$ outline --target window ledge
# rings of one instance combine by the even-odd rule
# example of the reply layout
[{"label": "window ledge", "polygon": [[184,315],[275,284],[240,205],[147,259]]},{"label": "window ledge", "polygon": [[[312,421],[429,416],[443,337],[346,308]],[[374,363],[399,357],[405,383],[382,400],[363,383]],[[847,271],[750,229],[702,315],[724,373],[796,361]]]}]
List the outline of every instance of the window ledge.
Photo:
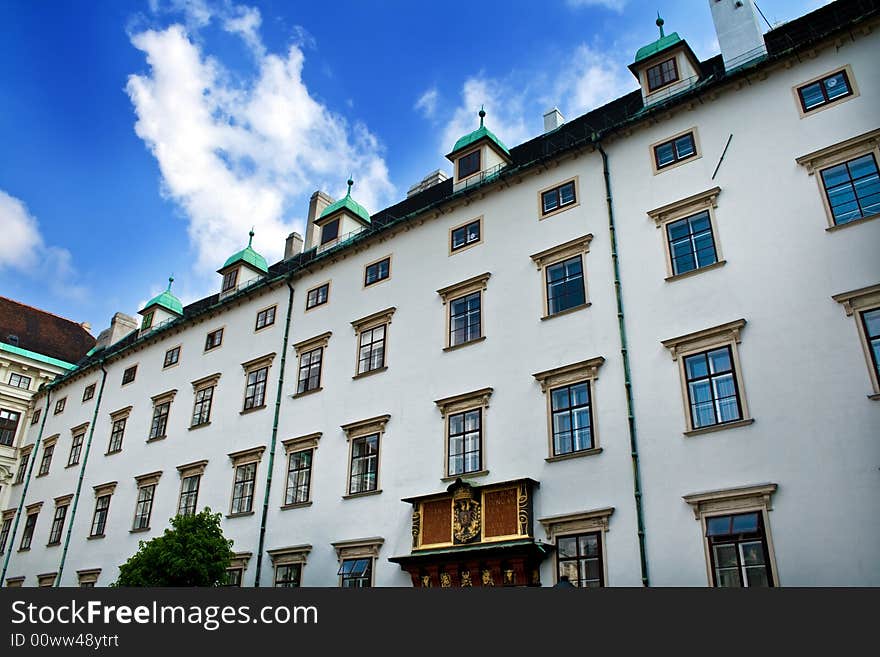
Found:
[{"label": "window ledge", "polygon": [[[557,208],[546,213],[542,212],[538,219],[541,221],[561,213],[579,206],[580,204],[580,200],[575,201],[558,207]],[[544,191],[553,191],[551,188]],[[568,183],[564,183],[560,186],[564,186]]]},{"label": "window ledge", "polygon": [[210,425],[211,423],[210,421],[195,425],[191,425],[188,429],[190,431],[205,427]]},{"label": "window ledge", "polygon": [[603,452],[603,448],[599,447],[597,448],[592,448],[559,455],[552,456],[545,458],[546,462],[550,463],[583,457],[601,454]]},{"label": "window ledge", "polygon": [[690,277],[712,269],[716,269],[726,264],[726,260],[720,260],[712,264],[682,273],[666,277],[665,282],[671,282]]},{"label": "window ledge", "polygon": [[157,442],[163,440],[167,438],[167,435],[161,435],[163,436],[159,436],[148,438],[145,442],[149,444],[150,443]]},{"label": "window ledge", "polygon": [[59,541],[55,542],[47,543],[46,546],[47,548],[51,547],[55,547],[60,545],[61,543],[62,542]]},{"label": "window ledge", "polygon": [[383,372],[387,370],[389,366],[383,366],[383,367],[367,371],[367,372],[360,373],[353,376],[352,379],[358,379],[362,378]]},{"label": "window ledge", "polygon": [[443,349],[444,352],[452,351],[484,341],[486,338],[486,336],[480,336],[480,337],[452,346],[448,346]]},{"label": "window ledge", "polygon": [[46,476],[50,473],[46,472],[48,473],[39,473],[34,477],[37,478],[41,478]]},{"label": "window ledge", "polygon": [[75,467],[79,465],[78,461],[77,463],[69,464],[65,466],[65,469],[67,469]]},{"label": "window ledge", "polygon": [[551,315],[546,315],[541,317],[541,321],[552,319],[561,316],[566,315],[591,306],[591,302],[586,302],[586,303],[555,313]]},{"label": "window ledge", "polygon": [[242,512],[226,514],[226,519],[235,518],[249,516],[254,515],[254,511],[248,511],[246,512]]},{"label": "window ledge", "polygon": [[105,534],[100,534],[96,535],[89,535],[86,540],[96,540],[105,538]]},{"label": "window ledge", "polygon": [[312,505],[312,500],[308,500],[308,501],[296,503],[282,505],[280,508],[283,510],[302,508],[308,507]]},{"label": "window ledge", "polygon": [[876,394],[871,394],[867,395],[867,398],[871,400],[880,400],[880,393],[874,393]]},{"label": "window ledge", "polygon": [[378,494],[382,493],[382,489],[375,489],[377,490],[366,491],[355,493],[343,495],[342,498],[346,500],[349,499],[369,496]]},{"label": "window ledge", "polygon": [[864,217],[848,222],[841,224],[837,224],[833,226],[826,228],[826,232],[834,232],[839,230],[853,225],[865,223],[875,219],[880,218],[880,213],[875,213],[875,214]]},{"label": "window ledge", "polygon": [[713,425],[683,432],[686,437],[696,436],[732,428],[736,428],[746,426],[754,423],[754,419],[750,418],[741,420]]},{"label": "window ledge", "polygon": [[264,405],[256,406],[240,411],[240,415],[243,415],[262,410],[266,408],[266,404],[262,404]]},{"label": "window ledge", "polygon": [[32,549],[28,547],[29,548],[20,548],[17,550],[19,553],[26,552],[30,551]]},{"label": "window ledge", "polygon": [[120,449],[121,450],[109,451],[105,452],[105,456],[108,456],[117,454],[121,453],[122,450]]},{"label": "window ledge", "polygon": [[140,528],[128,530],[132,533],[141,533],[148,532],[150,531],[150,527],[146,527],[144,528]]},{"label": "window ledge", "polygon": [[480,477],[485,476],[489,474],[489,470],[485,469],[483,470],[458,474],[454,475],[451,475],[441,478],[441,481],[446,482],[452,482],[458,479],[466,480],[475,477]]},{"label": "window ledge", "polygon": [[322,391],[324,387],[318,386],[320,387],[315,388],[299,393],[295,393],[290,397],[294,398],[298,398],[303,397]]}]

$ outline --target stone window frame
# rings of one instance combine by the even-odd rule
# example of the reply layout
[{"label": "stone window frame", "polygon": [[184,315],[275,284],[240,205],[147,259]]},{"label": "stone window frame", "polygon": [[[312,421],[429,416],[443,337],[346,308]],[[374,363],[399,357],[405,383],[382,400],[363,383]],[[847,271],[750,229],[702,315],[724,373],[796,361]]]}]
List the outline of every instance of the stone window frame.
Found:
[{"label": "stone window frame", "polygon": [[32,412],[31,417],[30,426],[34,426],[39,422],[42,412],[42,408],[35,408]]},{"label": "stone window frame", "polygon": [[64,410],[66,405],[66,401],[67,397],[65,396],[60,399],[56,400],[53,415],[61,414]]},{"label": "stone window frame", "polygon": [[[315,453],[318,447],[322,432],[316,432],[288,439],[281,441],[285,451],[285,464],[284,468],[285,478],[284,485],[282,491],[282,503],[280,507],[283,510],[306,507],[311,506],[313,502],[312,498],[313,488]],[[287,482],[287,474],[289,470],[290,456],[295,453],[303,451],[312,451],[312,457],[310,470],[309,489],[308,499],[304,501],[290,504],[286,504]]]},{"label": "stone window frame", "polygon": [[92,569],[77,570],[78,585],[81,587],[86,586],[96,586],[98,580],[102,569],[100,568],[96,568]]},{"label": "stone window frame", "polygon": [[[105,456],[116,454],[122,452],[122,445],[124,442],[125,431],[127,428],[127,421],[134,407],[130,405],[128,406],[109,413],[111,422],[111,428],[107,451],[105,452]],[[113,426],[119,421],[123,421],[124,423],[122,427],[120,445],[119,449],[110,451],[113,443]]]},{"label": "stone window frame", "polygon": [[[485,329],[484,294],[487,288],[488,281],[491,276],[491,272],[485,272],[460,282],[440,288],[437,292],[445,308],[445,334],[443,351],[449,351],[477,343],[486,339]],[[454,345],[450,345],[451,339],[450,333],[451,327],[451,302],[477,292],[480,292],[480,337]]]},{"label": "stone window frame", "polygon": [[[383,372],[388,369],[389,340],[390,329],[389,329],[393,316],[397,308],[392,306],[383,310],[378,311],[351,322],[352,327],[356,336],[355,343],[356,352],[355,363],[355,373],[352,379],[357,379],[369,376]],[[360,351],[360,341],[361,335],[364,331],[377,328],[383,325],[385,326],[385,333],[383,350],[383,365],[378,368],[359,373]]]},{"label": "stone window frame", "polygon": [[[82,456],[82,450],[85,440],[85,436],[90,425],[89,420],[70,429],[71,437],[71,446],[68,455],[68,461],[64,468],[75,467],[80,464]],[[75,448],[75,440],[77,436],[82,436],[83,440],[79,443],[80,451],[75,462],[71,462],[74,446]]]},{"label": "stone window frame", "polygon": [[[326,331],[326,332],[298,342],[293,345],[297,358],[296,378],[295,391],[291,396],[296,398],[319,392],[323,390],[324,362],[329,340],[332,336],[332,331]],[[299,375],[301,370],[303,354],[316,350],[318,348],[322,349],[319,379],[317,387],[303,392],[298,392],[299,380]]]},{"label": "stone window frame", "polygon": [[[484,215],[480,215],[450,227],[448,230],[447,242],[448,256],[452,256],[468,250],[473,247],[477,246],[484,243],[484,230],[485,224],[484,219]],[[473,223],[478,223],[480,236],[478,240],[454,249],[453,248],[453,233],[457,230],[466,227]]]},{"label": "stone window frame", "polygon": [[84,403],[94,398],[94,396],[96,389],[96,383],[91,383],[84,388],[82,397],[81,402]]},{"label": "stone window frame", "polygon": [[[25,552],[30,550],[32,545],[36,527],[43,503],[42,501],[25,506],[25,522],[19,544],[18,552]],[[27,521],[31,516],[35,517],[34,525],[29,538],[27,547],[24,547],[25,531],[27,527]]]},{"label": "stone window frame", "polygon": [[773,587],[780,586],[779,576],[769,519],[769,513],[772,509],[772,498],[778,487],[777,483],[767,483],[729,488],[684,495],[682,499],[692,507],[695,519],[700,525],[706,567],[707,585],[714,588],[709,543],[706,533],[707,529],[706,520],[714,516],[753,512],[761,512],[768,552],[768,559]]},{"label": "stone window frame", "polygon": [[[579,175],[575,175],[555,183],[547,186],[537,191],[538,216],[538,220],[542,221],[556,215],[581,205],[581,198],[579,182]],[[543,195],[547,192],[564,186],[570,183],[574,184],[575,199],[572,203],[560,206],[546,213],[543,210]]]},{"label": "stone window frame", "polygon": [[[256,313],[254,322],[254,334],[270,328],[276,324],[278,308],[278,304],[275,303],[260,309]],[[263,327],[258,327],[259,316],[264,313],[268,313],[269,310],[273,310],[273,317],[271,323],[264,323]]]},{"label": "stone window frame", "polygon": [[[150,524],[156,498],[156,490],[163,471],[159,470],[134,477],[137,489],[137,494],[135,500],[135,509],[130,533],[150,532]],[[150,500],[150,508],[147,517],[147,526],[139,528],[135,527],[135,523],[138,517],[138,505],[140,502],[140,493],[142,488],[153,487],[152,496]]]},{"label": "stone window frame", "polygon": [[45,573],[37,575],[38,588],[47,588],[54,587],[58,574],[56,570],[55,572]]},{"label": "stone window frame", "polygon": [[[348,446],[347,464],[343,498],[345,500],[381,494],[381,478],[383,470],[381,466],[382,448],[387,425],[391,417],[390,413],[348,423],[340,426],[345,435]],[[376,489],[354,493],[350,493],[351,471],[353,452],[353,443],[356,438],[378,434],[376,478]]]},{"label": "stone window frame", "polygon": [[[661,341],[662,345],[668,349],[673,360],[678,362],[679,377],[685,418],[685,429],[683,433],[686,437],[697,436],[702,434],[750,425],[755,421],[750,414],[738,346],[741,341],[741,333],[747,322],[744,318],[733,321],[673,338]],[[722,347],[730,348],[742,418],[735,421],[711,425],[695,429],[692,423],[685,365],[685,357],[690,355]]]},{"label": "stone window frame", "polygon": [[[162,369],[165,370],[170,369],[179,365],[182,351],[182,344],[178,344],[168,348],[163,356],[163,364]],[[170,364],[166,364],[168,354],[175,349],[177,349],[177,360]]]},{"label": "stone window frame", "polygon": [[248,564],[252,556],[252,552],[248,551],[234,553],[230,560],[230,565],[227,567],[226,572],[238,570],[240,573],[240,580],[238,586],[242,587],[243,576],[247,569]]},{"label": "stone window frame", "polygon": [[34,444],[32,443],[22,447],[19,451],[18,466],[13,484],[14,485],[18,485],[22,484],[26,476],[26,471],[30,462],[30,458],[33,452]]},{"label": "stone window frame", "polygon": [[7,547],[14,545],[14,538],[12,534],[12,520],[14,519],[17,509],[15,508],[11,508],[4,511],[0,515],[0,529],[8,521],[10,524],[5,538],[1,544],[0,542],[0,555],[5,554]]},{"label": "stone window frame", "polygon": [[[494,391],[493,387],[486,387],[476,390],[435,400],[434,402],[440,412],[443,423],[443,461],[441,481],[446,482],[454,481],[459,478],[464,479],[487,476],[489,474],[488,463],[487,440],[488,410],[490,406],[490,399]],[[480,440],[481,467],[479,471],[449,475],[449,415],[475,410],[481,409]]]},{"label": "stone window frame", "polygon": [[[649,150],[652,172],[655,176],[670,170],[702,158],[703,154],[697,126],[693,126],[670,136],[665,137],[656,141],[649,145]],[[691,134],[694,145],[694,154],[685,158],[676,160],[670,164],[660,167],[658,165],[656,151],[657,147],[670,142],[674,142],[687,134]]]},{"label": "stone window frame", "polygon": [[[207,332],[206,334],[204,346],[203,353],[211,352],[222,347],[225,335],[225,331],[226,325],[223,325]],[[220,331],[220,342],[209,347],[208,344],[208,338]]]},{"label": "stone window frame", "polygon": [[[35,478],[44,477],[50,475],[51,464],[54,458],[54,453],[60,434],[54,434],[42,440],[42,454],[40,460],[40,464]],[[46,450],[50,448],[51,449],[48,455],[48,463]],[[42,470],[45,463],[45,471]]]},{"label": "stone window frame", "polygon": [[[329,304],[332,286],[332,279],[321,282],[311,287],[307,290],[305,295],[306,299],[306,305],[304,313],[306,313]],[[309,294],[326,285],[327,287],[327,293],[326,300],[311,306],[308,305]]]},{"label": "stone window frame", "polygon": [[[392,265],[393,263],[393,253],[386,254],[387,255],[366,263],[363,268],[362,285],[362,289],[371,288],[391,280],[393,273]],[[386,260],[388,261],[388,274],[384,278],[378,279],[372,282],[367,283],[367,272],[370,267],[381,263]],[[329,298],[329,290],[328,292],[328,300]]]},{"label": "stone window frame", "polygon": [[854,317],[861,346],[868,366],[869,378],[873,392],[867,395],[868,399],[875,400],[880,400],[880,381],[874,365],[862,315],[867,312],[880,309],[880,283],[831,296],[833,300],[843,305],[846,316]]},{"label": "stone window frame", "polygon": [[[545,398],[545,410],[547,421],[548,456],[544,460],[549,463],[587,456],[601,454],[603,450],[599,440],[598,421],[596,409],[596,383],[599,377],[598,373],[605,361],[605,357],[599,356],[593,358],[539,372],[532,375],[540,385]],[[578,384],[588,382],[590,390],[591,437],[593,446],[589,449],[558,455],[554,454],[553,443],[553,420],[551,391],[556,388]]]},{"label": "stone window frame", "polygon": [[[269,373],[277,352],[271,352],[262,356],[252,359],[241,364],[244,371],[245,381],[245,386],[243,396],[241,415],[246,414],[267,408],[266,400],[269,390]],[[250,374],[266,368],[266,378],[264,383],[263,400],[263,404],[246,408],[248,380]]]},{"label": "stone window frame", "polygon": [[[233,471],[232,484],[228,507],[229,511],[226,515],[226,518],[233,518],[253,515],[257,491],[259,466],[266,448],[265,444],[255,447],[230,453],[229,452],[228,456],[232,462]],[[235,494],[236,474],[239,467],[245,466],[252,463],[256,464],[254,475],[251,506],[249,511],[239,512],[232,512],[232,506]]]},{"label": "stone window frame", "polygon": [[201,490],[201,479],[209,461],[205,459],[177,466],[176,468],[178,472],[180,480],[180,484],[176,511],[179,512],[180,508],[180,502],[183,491],[183,483],[186,478],[193,476],[198,476],[200,480],[194,512],[198,513],[198,494]]},{"label": "stone window frame", "polygon": [[[150,419],[150,429],[146,442],[149,443],[165,439],[167,436],[167,428],[170,415],[171,405],[177,393],[177,389],[172,389],[151,397],[153,409]],[[152,434],[152,426],[157,407],[166,403],[169,405],[166,420],[165,430],[163,434],[153,437],[149,434]]]},{"label": "stone window frame", "polygon": [[[599,532],[600,555],[603,571],[603,588],[608,586],[608,565],[606,546],[606,535],[609,529],[610,519],[615,510],[615,506],[539,518],[538,522],[542,525],[549,543],[555,546],[557,542],[557,538],[588,533]],[[558,582],[559,572],[558,557],[554,555],[554,584]]]},{"label": "stone window frame", "polygon": [[[124,368],[123,374],[121,382],[121,386],[125,386],[135,382],[136,379],[139,362]],[[127,378],[129,372],[133,372],[130,380],[126,381],[126,376]]]},{"label": "stone window frame", "polygon": [[[831,69],[820,75],[815,76],[807,80],[792,86],[791,88],[795,104],[799,114],[799,118],[802,119],[812,116],[831,107],[837,106],[860,95],[860,92],[850,63]],[[850,93],[833,100],[826,102],[821,105],[805,111],[799,91],[803,88],[819,81],[837,74],[843,72],[850,87]]]},{"label": "stone window frame", "polygon": [[277,580],[277,571],[280,566],[295,565],[300,565],[299,586],[302,587],[303,571],[307,562],[307,558],[312,549],[312,544],[304,544],[266,550],[273,564],[273,588]]},{"label": "stone window frame", "polygon": [[827,223],[826,231],[836,231],[854,225],[861,224],[879,218],[880,213],[861,218],[842,224],[836,224],[821,175],[821,171],[861,156],[873,153],[876,163],[880,168],[880,128],[879,128],[795,158],[796,163],[804,167],[809,175],[815,177]]},{"label": "stone window frame", "polygon": [[[106,537],[106,530],[109,519],[109,510],[110,506],[109,502],[112,502],[112,497],[118,484],[117,480],[94,486],[93,487],[95,498],[95,507],[93,510],[93,515],[89,525],[89,540],[96,539],[100,539]],[[92,534],[95,522],[95,517],[97,510],[97,504],[100,498],[105,497],[110,497],[106,511],[103,532],[99,534]]]},{"label": "stone window frame", "polygon": [[17,576],[15,577],[8,577],[6,580],[6,588],[20,588],[24,586],[25,576]]},{"label": "stone window frame", "polygon": [[[354,539],[339,541],[330,544],[336,552],[338,564],[340,568],[345,560],[354,559],[371,559],[371,569],[370,567],[371,579],[370,586],[375,587],[376,567],[378,561],[379,553],[385,541],[384,537],[369,537],[371,538]],[[337,573],[338,581],[338,587],[342,587],[342,576]]]},{"label": "stone window frame", "polygon": [[[721,192],[721,188],[717,186],[707,190],[651,210],[647,211],[648,216],[655,222],[656,227],[660,232],[665,257],[666,273],[665,282],[671,282],[721,267],[726,264],[722,249],[715,210],[718,204],[717,199]],[[697,215],[704,211],[708,212],[716,258],[714,263],[685,272],[676,275],[673,270],[671,247],[669,243],[667,225],[678,220]]]},{"label": "stone window frame", "polygon": [[190,382],[193,389],[193,409],[190,415],[190,425],[187,429],[192,430],[208,426],[211,424],[211,414],[214,410],[214,394],[212,391],[211,404],[207,420],[198,424],[191,424],[195,410],[197,395],[200,391],[209,388],[216,388],[222,375],[219,371],[215,373]]},{"label": "stone window frame", "polygon": [[[540,273],[540,278],[542,305],[540,317],[542,321],[571,313],[591,306],[586,262],[593,236],[592,232],[533,254],[530,257]],[[547,267],[572,258],[576,256],[581,258],[583,282],[584,286],[584,303],[553,314],[549,314],[546,273]]]},{"label": "stone window frame", "polygon": [[[55,510],[52,517],[52,523],[50,526],[49,539],[47,542],[46,547],[55,546],[60,545],[63,532],[63,525],[68,521],[67,514],[73,498],[73,493],[54,498],[55,506]],[[56,515],[59,508],[67,508],[61,522],[61,528],[58,540],[52,542],[52,530],[56,519]]]}]

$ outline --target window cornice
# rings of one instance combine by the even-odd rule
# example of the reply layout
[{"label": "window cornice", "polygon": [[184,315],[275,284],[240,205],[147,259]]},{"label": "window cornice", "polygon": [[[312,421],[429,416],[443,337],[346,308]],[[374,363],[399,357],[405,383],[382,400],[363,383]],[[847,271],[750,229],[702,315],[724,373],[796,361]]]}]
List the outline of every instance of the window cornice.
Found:
[{"label": "window cornice", "polygon": [[41,509],[43,505],[42,501],[38,502],[25,506],[26,515],[30,515],[34,513],[38,513]]},{"label": "window cornice", "polygon": [[60,434],[55,434],[44,439],[42,443],[44,450],[48,447],[53,446],[57,443]]},{"label": "window cornice", "polygon": [[115,421],[125,418],[129,416],[133,408],[131,405],[109,413],[112,420]]},{"label": "window cornice", "polygon": [[312,544],[305,544],[301,545],[291,546],[269,550],[266,551],[275,566],[294,564],[305,564],[309,553],[312,549]]},{"label": "window cornice", "polygon": [[172,402],[177,393],[177,389],[172,389],[165,392],[156,395],[151,397],[151,399],[154,405],[158,405],[167,402]]},{"label": "window cornice", "polygon": [[321,334],[301,341],[294,344],[293,347],[298,356],[305,352],[313,350],[320,347],[326,347],[332,334],[332,331],[328,331]]},{"label": "window cornice", "polygon": [[679,356],[684,353],[714,346],[719,344],[731,342],[741,343],[741,332],[746,323],[746,319],[739,319],[734,321],[662,341],[663,346],[669,349],[673,360],[677,360]]},{"label": "window cornice", "polygon": [[264,445],[239,451],[227,454],[232,461],[234,466],[237,466],[260,461],[263,453],[266,449]]},{"label": "window cornice", "polygon": [[546,392],[549,388],[589,379],[593,380],[598,379],[598,371],[605,361],[605,357],[598,357],[559,367],[533,374],[534,378],[540,383],[542,391]]},{"label": "window cornice", "polygon": [[831,295],[833,300],[843,305],[846,315],[851,316],[857,311],[861,309],[880,305],[880,284],[876,284],[847,292]]},{"label": "window cornice", "polygon": [[84,433],[88,428],[91,423],[87,421],[81,424],[71,428],[70,431],[72,435],[76,435],[80,433]]},{"label": "window cornice", "polygon": [[287,454],[305,449],[316,448],[323,432],[317,432],[281,441],[286,453]]},{"label": "window cornice", "polygon": [[114,481],[98,485],[93,487],[94,491],[96,497],[100,497],[106,495],[112,495],[115,491],[118,482]]},{"label": "window cornice", "polygon": [[342,425],[340,427],[345,433],[348,440],[358,436],[384,432],[384,429],[391,416],[388,414],[378,416]]},{"label": "window cornice", "polygon": [[760,506],[767,510],[772,510],[772,495],[776,492],[778,485],[774,483],[766,483],[754,485],[690,494],[683,496],[684,501],[692,506],[696,520],[699,520],[707,513],[734,511],[756,506]]},{"label": "window cornice", "polygon": [[798,157],[795,161],[806,168],[808,173],[812,175],[818,170],[830,165],[835,164],[876,148],[880,145],[880,128]]},{"label": "window cornice", "polygon": [[391,307],[350,322],[356,334],[364,330],[387,323],[390,324],[392,317],[396,310],[396,307]]},{"label": "window cornice", "polygon": [[64,506],[70,503],[73,497],[73,493],[68,494],[54,498],[55,506]]},{"label": "window cornice", "polygon": [[276,351],[271,353],[255,358],[241,364],[243,368],[246,372],[256,369],[260,369],[264,367],[270,367],[276,355]]},{"label": "window cornice", "polygon": [[717,207],[717,197],[721,192],[721,188],[717,186],[707,190],[691,196],[648,211],[648,216],[654,220],[658,229],[667,222],[705,210]]},{"label": "window cornice", "polygon": [[449,397],[440,399],[434,401],[444,418],[449,414],[463,410],[479,407],[489,408],[489,400],[494,390],[491,386],[481,389]]},{"label": "window cornice", "polygon": [[347,540],[335,542],[331,544],[336,551],[337,557],[340,562],[345,559],[355,558],[378,557],[379,552],[384,542],[384,537],[372,537],[370,538]]},{"label": "window cornice", "polygon": [[547,517],[537,519],[542,525],[549,542],[555,542],[556,536],[563,534],[576,533],[598,530],[607,531],[610,518],[614,511],[614,507],[608,507],[599,509]]},{"label": "window cornice", "polygon": [[216,385],[221,377],[221,373],[218,372],[201,378],[193,381],[192,380],[191,384],[194,390],[198,390],[202,388],[210,387]]},{"label": "window cornice", "polygon": [[162,470],[135,476],[134,478],[138,487],[157,484],[162,474]]},{"label": "window cornice", "polygon": [[208,463],[208,460],[201,460],[178,466],[176,466],[181,478],[196,475],[202,475]]},{"label": "window cornice", "polygon": [[542,269],[546,265],[556,261],[568,258],[576,255],[588,253],[590,243],[593,238],[593,234],[588,234],[531,255],[530,257],[535,263],[538,270]]},{"label": "window cornice", "polygon": [[485,273],[475,276],[460,282],[438,289],[437,292],[441,297],[443,304],[447,304],[448,300],[469,294],[473,292],[485,290],[487,287],[487,282],[491,275],[490,271]]}]

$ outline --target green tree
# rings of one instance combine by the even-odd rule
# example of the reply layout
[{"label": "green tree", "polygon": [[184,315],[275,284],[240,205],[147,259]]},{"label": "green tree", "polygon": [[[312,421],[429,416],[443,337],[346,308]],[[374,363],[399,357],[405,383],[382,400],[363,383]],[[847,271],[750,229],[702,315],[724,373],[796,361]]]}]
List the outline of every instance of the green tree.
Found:
[{"label": "green tree", "polygon": [[171,519],[171,527],[165,530],[164,534],[149,541],[139,541],[139,550],[120,567],[119,577],[113,586],[124,587],[199,587],[216,586],[222,583],[226,570],[230,563],[232,541],[225,538],[220,525],[221,514],[212,514],[208,507],[196,515],[178,515]]}]

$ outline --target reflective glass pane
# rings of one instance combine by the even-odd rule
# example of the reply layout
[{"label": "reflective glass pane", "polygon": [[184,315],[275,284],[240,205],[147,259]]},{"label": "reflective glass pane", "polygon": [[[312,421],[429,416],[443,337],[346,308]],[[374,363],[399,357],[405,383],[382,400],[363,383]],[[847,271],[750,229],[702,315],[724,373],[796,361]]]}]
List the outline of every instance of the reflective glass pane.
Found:
[{"label": "reflective glass pane", "polygon": [[672,241],[687,237],[689,233],[689,229],[687,219],[681,220],[667,224],[667,232],[670,240]]},{"label": "reflective glass pane", "polygon": [[542,195],[542,199],[543,209],[544,213],[550,212],[557,207],[557,199],[556,190],[551,190],[553,191],[546,192]]},{"label": "reflective glass pane", "polygon": [[822,178],[826,188],[833,187],[849,181],[849,175],[845,164],[842,164],[825,169],[821,172]]},{"label": "reflective glass pane", "polygon": [[693,136],[691,133],[678,138],[675,142],[675,146],[678,158],[681,159],[689,156],[693,154],[695,150],[694,145]]},{"label": "reflective glass pane", "polygon": [[720,568],[731,567],[735,567],[737,564],[736,545],[732,544],[731,544],[713,546],[713,549],[716,567]]},{"label": "reflective glass pane", "polygon": [[599,561],[594,559],[590,559],[588,560],[582,560],[581,565],[582,579],[587,580],[596,580],[600,579]]},{"label": "reflective glass pane", "polygon": [[[551,404],[553,410],[558,410],[568,408],[569,404],[569,395],[568,388],[558,388],[551,391]],[[880,325],[880,319],[878,319],[878,325]]]},{"label": "reflective glass pane", "polygon": [[830,101],[849,93],[849,88],[844,73],[840,72],[824,80],[825,91]]},{"label": "reflective glass pane", "polygon": [[558,557],[565,558],[577,556],[577,537],[562,537],[558,539],[557,552]]},{"label": "reflective glass pane", "polygon": [[758,566],[754,567],[750,567],[746,568],[746,579],[749,587],[769,587],[769,582],[767,576],[767,570],[765,566]]},{"label": "reflective glass pane", "polygon": [[571,400],[573,406],[586,405],[589,401],[589,388],[587,382],[571,386]]},{"label": "reflective glass pane", "polygon": [[868,312],[863,313],[864,321],[868,337],[871,338],[880,336],[880,309],[876,309]]},{"label": "reflective glass pane", "polygon": [[716,586],[726,588],[740,588],[741,586],[739,572],[737,568],[731,568],[729,569],[717,569],[716,572]]},{"label": "reflective glass pane", "polygon": [[733,533],[748,533],[757,532],[758,528],[758,513],[751,513],[749,514],[742,514],[733,517]]},{"label": "reflective glass pane", "polygon": [[704,354],[697,354],[697,355],[686,357],[685,362],[687,376],[689,380],[706,376],[708,373],[708,367],[706,358]]},{"label": "reflective glass pane", "polygon": [[764,552],[762,543],[759,540],[754,542],[746,543],[741,544],[742,556],[742,563],[747,566],[762,565],[765,563]]},{"label": "reflective glass pane", "polygon": [[707,530],[707,536],[712,536],[725,535],[729,534],[731,522],[729,516],[722,516],[718,517],[711,517],[706,520]]},{"label": "reflective glass pane", "polygon": [[590,535],[579,536],[579,542],[580,552],[581,556],[594,557],[598,556],[598,536],[595,534],[588,534]]},{"label": "reflective glass pane", "polygon": [[575,198],[574,189],[574,183],[569,183],[562,186],[559,191],[561,202],[564,205],[573,202]]},{"label": "reflective glass pane", "polygon": [[801,88],[799,91],[805,108],[807,110],[811,109],[825,102],[820,82],[817,82]]},{"label": "reflective glass pane", "polygon": [[730,371],[732,368],[729,349],[723,348],[724,349],[713,350],[707,354],[710,365],[710,369],[712,373],[716,373]]}]

